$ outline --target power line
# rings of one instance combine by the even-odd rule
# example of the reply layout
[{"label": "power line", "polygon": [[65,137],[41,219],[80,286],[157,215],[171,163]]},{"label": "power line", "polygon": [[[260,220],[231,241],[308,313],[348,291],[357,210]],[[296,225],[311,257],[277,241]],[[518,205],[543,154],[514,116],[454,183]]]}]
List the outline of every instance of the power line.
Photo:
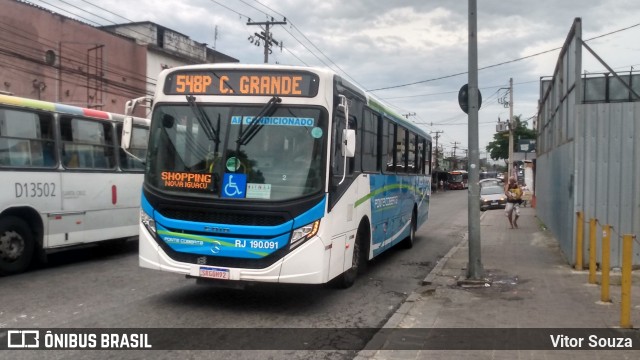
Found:
[{"label": "power line", "polygon": [[54,5],[42,0],[37,0],[40,2],[48,5],[59,10],[67,13],[72,15],[76,17],[84,20],[88,22],[88,23],[92,23],[96,25],[100,26],[100,24],[94,21],[83,17],[70,11]]},{"label": "power line", "polygon": [[[430,79],[423,80],[410,83],[403,84],[366,90],[371,92],[391,89],[403,87],[425,83],[444,79],[458,76],[463,75],[468,73],[468,71],[453,74]],[[543,51],[537,53],[514,59],[483,67],[477,69],[479,70],[484,70],[520,61],[541,55],[562,49],[562,47],[558,47]],[[584,40],[586,42],[607,36],[630,29],[636,27],[640,26],[640,23],[632,25]]]},{"label": "power line", "polygon": [[113,15],[121,18],[131,23],[134,23],[135,21],[129,19],[119,14],[113,12],[107,9],[101,7],[90,2],[86,0],[81,0],[81,1],[90,5],[106,12]]},{"label": "power line", "polygon": [[[262,10],[259,9],[243,0],[237,0],[244,4],[253,9],[264,14],[268,17],[274,18],[272,17],[275,17],[269,14],[268,14]],[[286,19],[287,18],[283,15],[282,15],[280,16]]]},{"label": "power line", "polygon": [[[297,27],[293,21],[289,20],[291,27],[301,34],[304,39],[332,64],[342,73],[352,81],[363,89],[366,88],[360,84],[342,68],[330,58],[317,46]],[[279,15],[285,18],[288,18],[282,14],[268,6],[263,4],[257,0],[253,0],[257,3]],[[326,66],[332,68],[321,60],[312,52],[305,46],[306,49],[308,50]],[[294,37],[298,42],[302,45],[301,41]]]},{"label": "power line", "polygon": [[[87,55],[72,48],[66,47],[64,43],[59,44],[54,41],[37,34],[22,31],[18,32],[10,28],[4,27],[0,25],[3,34],[11,34],[17,38],[21,38],[32,43],[53,48],[65,46],[64,49],[66,55],[67,52],[78,55],[78,57],[83,57]],[[149,80],[155,81],[157,79],[150,78],[145,75],[134,72],[126,68],[119,67],[112,64],[107,63],[103,70],[108,73],[111,73],[115,75],[129,77],[134,80],[154,85],[156,83],[147,81]],[[22,41],[18,43],[6,38],[0,40],[25,48],[27,50],[31,50],[35,57],[36,56],[41,54],[41,48],[28,45],[26,42]],[[60,61],[65,60],[69,62],[79,62],[76,58],[62,56],[58,54]],[[49,45],[34,39],[35,38],[42,39],[50,43]],[[1,25],[11,26],[7,24],[0,21]],[[33,39],[25,35],[30,35],[34,37]],[[112,70],[117,69],[122,71]]]},{"label": "power line", "polygon": [[247,19],[247,20],[251,20],[252,19],[248,16],[233,9],[215,0],[209,0],[212,2],[234,13],[235,13],[241,17],[243,17]]}]

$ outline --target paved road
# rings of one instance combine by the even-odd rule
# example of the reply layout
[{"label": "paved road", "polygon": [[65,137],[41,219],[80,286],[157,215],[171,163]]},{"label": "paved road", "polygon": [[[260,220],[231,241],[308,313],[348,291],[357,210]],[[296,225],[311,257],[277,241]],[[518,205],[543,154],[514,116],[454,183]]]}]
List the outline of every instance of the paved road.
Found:
[{"label": "paved road", "polygon": [[[0,328],[26,327],[53,328],[63,327],[84,328],[112,327],[117,328],[161,328],[165,327],[208,328],[212,327],[267,328],[345,328],[368,328],[382,326],[443,255],[462,238],[466,231],[467,213],[467,191],[450,191],[432,196],[430,220],[418,230],[416,245],[410,250],[394,249],[374,260],[367,270],[349,290],[338,290],[326,286],[276,285],[260,285],[241,290],[223,289],[195,285],[194,281],[177,275],[138,268],[137,243],[132,243],[123,251],[113,251],[97,248],[70,251],[52,256],[49,265],[15,276],[0,278]],[[268,352],[211,351],[205,352],[111,351],[78,352],[52,351],[32,353],[21,351],[2,358],[113,358],[160,359],[193,358],[226,359],[287,358],[352,359],[357,351],[329,352],[272,351]]]}]

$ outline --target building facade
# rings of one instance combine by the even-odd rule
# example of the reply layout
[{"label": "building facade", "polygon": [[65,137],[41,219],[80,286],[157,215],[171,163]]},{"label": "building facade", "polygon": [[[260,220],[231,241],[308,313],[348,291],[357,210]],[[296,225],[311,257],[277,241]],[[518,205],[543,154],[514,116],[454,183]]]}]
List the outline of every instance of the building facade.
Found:
[{"label": "building facade", "polygon": [[[96,109],[122,114],[127,100],[153,94],[158,73],[165,68],[181,65],[209,62],[238,62],[238,60],[209,48],[204,44],[193,41],[189,37],[151,22],[124,24],[98,28],[26,2],[15,0],[0,0],[0,93]],[[146,114],[136,113],[140,117]]]},{"label": "building facade", "polygon": [[210,48],[204,43],[196,42],[185,35],[152,22],[139,22],[135,23],[123,24],[101,27],[107,31],[133,39],[138,43],[146,47],[146,72],[147,82],[146,91],[151,95],[155,90],[156,79],[159,72],[165,69],[178,66],[202,63],[216,63],[239,62],[239,60]]}]

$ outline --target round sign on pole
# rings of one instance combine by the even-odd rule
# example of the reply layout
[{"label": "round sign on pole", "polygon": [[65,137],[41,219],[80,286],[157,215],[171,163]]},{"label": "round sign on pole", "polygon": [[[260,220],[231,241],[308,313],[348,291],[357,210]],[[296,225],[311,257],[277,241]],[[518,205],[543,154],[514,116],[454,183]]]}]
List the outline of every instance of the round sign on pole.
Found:
[{"label": "round sign on pole", "polygon": [[[461,88],[458,95],[458,100],[460,107],[464,112],[468,114],[469,103],[468,88],[468,84],[464,84]],[[482,103],[482,99],[481,94],[479,88],[478,91],[478,109],[480,109]]]}]

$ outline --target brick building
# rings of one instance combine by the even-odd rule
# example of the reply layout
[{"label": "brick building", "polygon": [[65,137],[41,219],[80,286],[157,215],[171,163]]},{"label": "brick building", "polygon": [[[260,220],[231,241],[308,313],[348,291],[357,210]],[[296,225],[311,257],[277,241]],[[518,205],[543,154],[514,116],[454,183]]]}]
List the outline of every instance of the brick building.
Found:
[{"label": "brick building", "polygon": [[0,92],[17,96],[104,110],[110,112],[123,113],[126,100],[152,94],[157,74],[165,67],[206,62],[238,62],[238,60],[209,48],[204,44],[193,41],[189,37],[151,22],[124,24],[98,28],[53,12],[33,4],[16,0],[0,0]]}]

